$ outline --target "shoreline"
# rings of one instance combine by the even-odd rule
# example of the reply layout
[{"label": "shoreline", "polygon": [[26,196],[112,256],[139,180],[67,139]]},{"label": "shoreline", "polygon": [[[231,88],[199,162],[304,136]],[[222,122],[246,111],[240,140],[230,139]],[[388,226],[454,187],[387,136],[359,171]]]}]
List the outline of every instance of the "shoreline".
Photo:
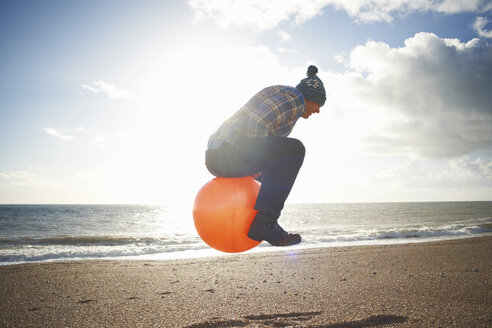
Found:
[{"label": "shoreline", "polygon": [[[252,250],[240,253],[226,253],[215,250],[207,245],[203,249],[197,250],[188,250],[165,253],[122,256],[109,257],[66,258],[32,261],[5,263],[0,262],[0,267],[33,264],[45,264],[64,262],[97,261],[171,261],[201,259],[211,259],[231,256],[254,255],[266,253],[280,253],[290,251],[300,252],[308,250],[321,250],[334,248],[355,247],[370,247],[413,244],[436,243],[456,240],[492,237],[492,233],[480,236],[470,235],[461,235],[444,237],[410,238],[388,238],[392,241],[382,242],[386,239],[343,242],[334,242],[333,245],[315,245],[315,244],[299,247],[295,246],[291,248],[274,247],[269,245],[265,247],[258,246]],[[202,252],[206,254],[192,254]]]},{"label": "shoreline", "polygon": [[0,266],[0,293],[5,296],[0,299],[0,326],[11,327],[43,326],[60,327],[112,326],[159,327],[372,327],[380,325],[395,327],[489,327],[492,323],[491,269],[492,265],[492,236],[430,242],[382,245],[330,247],[286,250],[186,259],[162,260],[82,260],[30,263]]}]

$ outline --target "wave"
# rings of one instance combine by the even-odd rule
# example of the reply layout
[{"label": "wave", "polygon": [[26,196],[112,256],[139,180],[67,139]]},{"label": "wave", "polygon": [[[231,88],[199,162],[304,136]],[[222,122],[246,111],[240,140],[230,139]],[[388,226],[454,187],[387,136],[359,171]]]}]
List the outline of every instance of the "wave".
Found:
[{"label": "wave", "polygon": [[[19,263],[44,261],[104,258],[150,257],[160,255],[166,256],[172,254],[194,254],[211,250],[196,234],[175,234],[162,236],[101,235],[58,235],[46,237],[20,237],[14,238],[4,237],[0,238],[0,265]],[[459,238],[492,234],[492,222],[488,220],[484,222],[474,222],[437,226],[428,226],[364,230],[348,229],[335,231],[330,230],[330,226],[320,226],[297,230],[303,237],[303,241],[298,248],[311,247],[327,247],[341,245],[357,245],[385,243],[394,243]],[[269,247],[268,243],[262,243],[258,250],[264,250]]]},{"label": "wave", "polygon": [[[13,247],[32,246],[122,246],[149,247],[162,247],[200,243],[200,238],[196,235],[174,234],[176,235],[158,236],[135,236],[127,235],[123,236],[113,235],[58,235],[46,237],[22,237],[10,238],[0,237],[0,250]],[[308,230],[300,231],[308,240],[312,237],[319,242],[348,241],[381,240],[389,239],[439,237],[472,235],[492,232],[492,222],[485,222],[481,224],[456,224],[433,227],[418,227],[390,228],[383,230],[339,231],[335,234],[330,231],[330,227],[319,226]]]},{"label": "wave", "polygon": [[319,243],[346,242],[358,242],[397,239],[413,239],[424,238],[447,237],[454,237],[471,236],[492,233],[492,223],[485,223],[478,225],[472,225],[456,224],[437,227],[411,227],[395,229],[394,227],[386,230],[364,231],[357,232],[346,234],[319,236],[315,236],[315,240],[312,242]]},{"label": "wave", "polygon": [[71,246],[113,246],[136,245],[142,246],[149,245],[158,245],[162,246],[169,245],[173,245],[187,239],[189,240],[194,238],[190,236],[177,235],[170,237],[131,236],[98,235],[55,235],[57,236],[45,237],[28,237],[6,238],[0,238],[0,248],[25,245],[40,246],[62,245]]},{"label": "wave", "polygon": [[195,252],[209,249],[205,244],[196,243],[183,246],[176,245],[168,247],[117,247],[113,246],[107,247],[47,247],[30,249],[12,250],[3,254],[0,251],[0,265],[5,265],[17,263],[38,262],[60,260],[100,259],[117,258],[123,258],[147,256],[162,254],[173,254],[189,252]]}]

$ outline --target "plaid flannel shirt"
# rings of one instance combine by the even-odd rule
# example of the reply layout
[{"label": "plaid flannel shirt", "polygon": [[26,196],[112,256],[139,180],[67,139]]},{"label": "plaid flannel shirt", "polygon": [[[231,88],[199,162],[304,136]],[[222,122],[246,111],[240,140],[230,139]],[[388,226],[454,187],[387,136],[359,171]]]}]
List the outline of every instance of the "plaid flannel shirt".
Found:
[{"label": "plaid flannel shirt", "polygon": [[218,148],[224,143],[234,144],[239,139],[245,137],[251,138],[273,136],[287,137],[290,134],[300,116],[304,113],[305,109],[304,98],[301,92],[293,87],[277,85],[265,88],[252,97],[242,108],[220,126],[209,139],[207,149],[213,149]]}]

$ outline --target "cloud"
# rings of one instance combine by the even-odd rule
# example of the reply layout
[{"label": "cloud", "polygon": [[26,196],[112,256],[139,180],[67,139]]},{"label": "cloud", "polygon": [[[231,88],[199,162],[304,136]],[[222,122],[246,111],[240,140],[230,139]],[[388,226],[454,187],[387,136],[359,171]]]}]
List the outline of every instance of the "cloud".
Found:
[{"label": "cloud", "polygon": [[120,89],[113,84],[109,83],[99,80],[96,81],[92,81],[90,84],[86,84],[79,86],[84,90],[90,91],[95,94],[104,94],[111,99],[116,100],[136,100],[136,95],[129,91]]},{"label": "cloud", "polygon": [[281,39],[281,41],[289,41],[291,39],[291,35],[285,31],[283,30],[279,30],[277,34],[278,34]]},{"label": "cloud", "polygon": [[304,7],[301,2],[293,1],[266,1],[262,0],[244,1],[237,0],[227,1],[189,0],[188,5],[193,9],[195,22],[199,22],[205,19],[213,19],[220,27],[227,28],[233,25],[242,26],[244,25],[251,26],[259,30],[264,30],[273,28],[278,25],[281,21],[288,20],[291,15],[295,15],[297,22],[312,17],[317,14],[310,11],[314,9],[312,1],[305,1]]},{"label": "cloud", "polygon": [[403,188],[421,188],[425,189],[434,188],[488,188],[492,187],[492,159],[481,158],[471,159],[468,155],[450,160],[443,160],[431,161],[419,159],[412,159],[401,163],[389,169],[381,171],[371,177],[371,182],[378,184],[386,184],[397,185]]},{"label": "cloud", "polygon": [[75,139],[74,138],[74,136],[68,134],[70,134],[77,133],[85,130],[85,128],[84,127],[80,127],[71,129],[70,128],[58,129],[50,127],[46,128],[43,128],[43,132],[44,131],[50,135],[55,137],[61,140],[66,140],[66,141]]},{"label": "cloud", "polygon": [[195,22],[199,22],[205,19],[211,19],[224,29],[233,26],[251,26],[258,30],[272,29],[284,21],[288,21],[292,19],[298,24],[322,14],[324,8],[330,6],[337,10],[343,10],[358,22],[363,23],[383,21],[391,22],[394,15],[415,12],[431,11],[440,13],[449,14],[468,12],[483,12],[490,9],[490,3],[485,0],[422,0],[418,1],[410,0],[389,1],[385,0],[362,0],[356,1],[334,0],[292,0],[288,1],[282,0],[252,0],[248,1],[236,0],[225,1],[221,0],[188,0],[188,5],[193,9]]},{"label": "cloud", "polygon": [[489,89],[492,82],[492,47],[482,40],[474,39],[466,43],[456,39],[442,39],[431,33],[419,33],[405,41],[405,46],[401,48],[393,48],[382,42],[369,41],[364,45],[354,48],[344,61],[347,71],[341,75],[331,74],[327,80],[328,90],[332,108],[341,108],[352,114],[354,120],[364,136],[362,140],[366,150],[379,153],[398,153],[413,154],[430,158],[453,158],[492,147],[492,94]]},{"label": "cloud", "polygon": [[277,49],[276,49],[278,53],[282,54],[291,53],[296,53],[296,50],[282,47],[277,47]]},{"label": "cloud", "polygon": [[474,22],[473,27],[478,34],[479,36],[487,38],[492,38],[492,31],[488,30],[486,30],[483,28],[487,25],[488,21],[486,17],[477,17]]},{"label": "cloud", "polygon": [[90,139],[91,144],[102,148],[106,148],[112,146],[120,144],[125,144],[127,147],[131,140],[135,140],[136,136],[130,131],[120,131],[116,133],[106,132],[102,132],[101,134],[95,135]]},{"label": "cloud", "polygon": [[51,135],[61,140],[66,140],[64,141],[73,140],[74,138],[74,137],[70,135],[65,135],[61,133],[61,132],[54,128],[48,127],[49,128],[44,128],[43,130],[50,135]]},{"label": "cloud", "polygon": [[92,138],[92,144],[102,147],[107,147],[107,146],[110,142],[110,141],[107,137],[101,136],[96,136]]},{"label": "cloud", "polygon": [[72,204],[74,203],[115,202],[115,199],[110,199],[106,198],[109,194],[113,195],[116,191],[105,193],[104,189],[107,184],[113,181],[112,172],[106,172],[103,174],[96,172],[80,171],[73,168],[66,170],[62,168],[58,168],[56,173],[51,173],[42,169],[34,171],[8,171],[0,172],[0,199],[2,203],[10,204],[49,203],[65,203]]},{"label": "cloud", "polygon": [[482,158],[478,158],[474,160],[470,159],[469,156],[454,159],[450,161],[450,171],[444,171],[442,175],[443,177],[450,178],[455,180],[472,179],[479,181],[488,181],[488,185],[492,185],[492,160],[486,160]]},{"label": "cloud", "polygon": [[32,185],[37,179],[32,173],[21,171],[13,171],[11,172],[0,172],[0,187],[11,186],[23,186]]}]

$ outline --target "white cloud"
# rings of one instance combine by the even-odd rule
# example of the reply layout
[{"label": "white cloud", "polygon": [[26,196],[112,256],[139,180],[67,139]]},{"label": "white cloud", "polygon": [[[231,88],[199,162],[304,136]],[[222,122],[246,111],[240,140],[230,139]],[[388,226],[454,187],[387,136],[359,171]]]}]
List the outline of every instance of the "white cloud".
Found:
[{"label": "white cloud", "polygon": [[19,203],[23,204],[36,203],[66,203],[70,204],[79,203],[90,203],[101,202],[113,203],[117,200],[110,197],[118,190],[113,190],[109,191],[104,189],[108,183],[114,182],[112,172],[106,172],[102,174],[95,172],[86,172],[73,169],[68,169],[58,168],[55,174],[42,170],[37,172],[31,171],[14,171],[0,172],[0,199],[2,203],[12,204]]},{"label": "white cloud", "polygon": [[460,158],[454,159],[450,161],[450,170],[442,172],[444,177],[451,178],[456,180],[473,179],[477,181],[481,181],[486,182],[491,185],[492,181],[492,160],[487,161],[487,160],[480,158],[473,160],[470,159],[468,155]]},{"label": "white cloud", "polygon": [[44,128],[43,130],[50,135],[51,135],[61,140],[66,140],[64,141],[73,140],[74,138],[74,137],[70,135],[66,135],[61,133],[61,132],[54,128],[48,127],[49,128]]},{"label": "white cloud", "polygon": [[0,172],[0,187],[11,186],[23,186],[32,185],[36,179],[36,177],[32,174],[28,172],[20,171],[13,171],[11,172]]},{"label": "white cloud", "polygon": [[291,35],[285,31],[283,30],[279,30],[277,34],[278,34],[281,39],[281,41],[289,41],[291,39]]},{"label": "white cloud", "polygon": [[277,49],[276,49],[279,54],[294,53],[298,52],[297,51],[293,49],[281,47],[277,47]]},{"label": "white cloud", "polygon": [[136,100],[136,95],[132,92],[125,90],[120,89],[113,84],[109,83],[99,80],[93,81],[89,84],[86,84],[79,86],[83,89],[91,92],[97,94],[104,94],[111,99],[116,100]]},{"label": "white cloud", "polygon": [[328,6],[344,11],[358,22],[362,23],[380,21],[392,21],[394,15],[403,14],[419,11],[431,11],[448,14],[467,12],[480,12],[488,10],[491,4],[484,0],[422,0],[418,1],[412,0],[357,0],[353,1],[341,0],[248,0],[188,0],[188,5],[193,9],[196,23],[206,19],[213,19],[220,27],[227,28],[234,26],[251,26],[259,30],[264,30],[274,28],[282,22],[294,19],[298,24],[322,14],[324,8]]},{"label": "white cloud", "polygon": [[492,147],[492,94],[489,89],[492,82],[492,47],[485,42],[477,39],[464,43],[456,39],[442,39],[431,33],[419,33],[405,41],[405,46],[401,48],[393,48],[382,42],[369,41],[364,45],[354,48],[345,61],[348,70],[343,74],[330,74],[325,84],[328,88],[329,100],[332,108],[345,109],[354,120],[354,123],[364,135],[363,139],[366,149],[372,152],[416,154],[424,157],[439,158],[452,158],[468,154],[475,151]]},{"label": "white cloud", "polygon": [[107,145],[111,142],[107,137],[101,136],[96,136],[92,138],[92,144],[102,147],[107,147]]},{"label": "white cloud", "polygon": [[426,189],[441,188],[488,188],[492,187],[492,160],[487,160],[483,158],[477,158],[473,160],[468,156],[465,156],[450,160],[438,160],[432,161],[420,159],[411,159],[398,164],[391,168],[380,172],[371,177],[371,183],[393,185],[403,188],[422,188]]},{"label": "white cloud", "polygon": [[246,25],[252,26],[260,30],[270,29],[278,25],[281,21],[288,20],[291,15],[295,15],[297,20],[302,20],[302,17],[311,18],[312,14],[309,12],[312,7],[312,1],[305,1],[303,6],[300,2],[292,1],[273,1],[257,0],[249,1],[233,0],[229,1],[189,0],[188,5],[194,10],[195,18],[195,22],[210,18],[214,20],[220,27],[227,28],[233,25],[241,26]]},{"label": "white cloud", "polygon": [[113,133],[106,131],[102,132],[99,134],[93,136],[90,140],[91,144],[99,147],[104,148],[112,146],[116,146],[119,144],[125,144],[127,147],[130,142],[136,138],[135,134],[129,130],[124,131],[114,132]]},{"label": "white cloud", "polygon": [[479,36],[487,38],[492,38],[492,31],[484,29],[488,22],[487,18],[485,17],[477,17],[474,22],[473,27],[478,34]]}]

